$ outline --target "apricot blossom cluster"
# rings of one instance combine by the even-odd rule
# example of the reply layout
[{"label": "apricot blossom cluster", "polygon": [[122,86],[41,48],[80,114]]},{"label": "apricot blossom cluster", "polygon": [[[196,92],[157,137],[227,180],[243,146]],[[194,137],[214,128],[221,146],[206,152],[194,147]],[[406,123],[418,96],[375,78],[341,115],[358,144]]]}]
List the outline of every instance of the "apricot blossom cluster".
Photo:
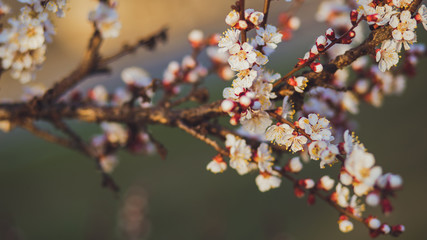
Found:
[{"label": "apricot blossom cluster", "polygon": [[[391,198],[402,186],[403,180],[399,175],[385,172],[352,131],[356,127],[350,115],[359,113],[359,103],[364,101],[376,107],[383,105],[384,96],[401,94],[405,90],[407,76],[415,75],[418,58],[426,55],[425,46],[418,44],[415,30],[420,22],[427,30],[427,8],[418,0],[401,0],[385,1],[369,0],[347,1],[325,1],[320,4],[316,19],[329,25],[322,36],[317,36],[302,58],[298,59],[293,69],[282,75],[266,68],[270,57],[282,41],[289,41],[302,22],[294,14],[303,1],[295,1],[292,10],[281,14],[278,27],[267,23],[270,1],[266,0],[263,12],[244,7],[245,0],[238,0],[224,19],[229,28],[222,34],[206,35],[201,30],[194,30],[187,36],[193,52],[178,61],[170,61],[160,78],[151,77],[148,72],[136,65],[122,70],[121,77],[124,85],[111,92],[102,85],[97,85],[86,91],[76,86],[83,78],[105,70],[110,63],[144,45],[155,46],[156,36],[140,41],[134,46],[127,45],[116,54],[109,57],[102,56],[99,52],[102,40],[119,36],[121,26],[115,1],[99,1],[97,8],[89,13],[89,20],[95,28],[87,52],[87,57],[72,74],[49,89],[40,86],[26,87],[20,103],[0,103],[0,130],[10,131],[16,124],[45,139],[80,151],[94,159],[103,176],[103,185],[118,190],[110,176],[119,163],[117,152],[122,149],[135,153],[150,154],[156,151],[163,156],[167,155],[164,146],[153,137],[147,125],[160,124],[179,128],[210,145],[218,152],[207,165],[206,170],[219,174],[231,167],[240,175],[256,173],[255,184],[261,192],[279,188],[284,180],[292,182],[294,195],[299,198],[306,196],[309,204],[314,204],[317,199],[324,200],[338,211],[338,228],[343,232],[354,230],[353,221],[359,221],[368,227],[371,236],[376,237],[382,234],[399,235],[406,229],[401,224],[392,226],[380,221],[378,217],[365,214],[365,205],[380,206],[386,215],[392,211]],[[55,32],[46,12],[51,11],[60,16],[64,16],[65,0],[48,1],[20,0],[24,5],[17,19],[9,18],[9,25],[0,32],[0,56],[3,70],[10,70],[13,77],[24,83],[34,78],[34,72],[43,62],[47,43]],[[208,102],[209,92],[200,86],[210,73],[215,73],[224,80],[232,80],[231,85],[222,91],[223,100],[191,108],[175,108],[183,103],[194,101],[200,103]],[[99,123],[102,133],[92,137],[87,144],[63,122],[65,118]],[[312,160],[319,164],[319,168],[337,167],[337,179],[324,175],[318,179],[298,178],[298,174]],[[47,121],[69,137],[64,139],[37,128],[33,121],[41,119]],[[236,130],[212,120],[228,115],[230,125],[242,127]],[[211,62],[203,65],[197,57],[204,50]],[[9,8],[0,1],[0,17],[9,12]],[[209,135],[222,139],[223,144],[211,139]],[[363,36],[367,26],[370,30],[370,37]],[[399,53],[403,63],[392,69],[399,61]]]}]

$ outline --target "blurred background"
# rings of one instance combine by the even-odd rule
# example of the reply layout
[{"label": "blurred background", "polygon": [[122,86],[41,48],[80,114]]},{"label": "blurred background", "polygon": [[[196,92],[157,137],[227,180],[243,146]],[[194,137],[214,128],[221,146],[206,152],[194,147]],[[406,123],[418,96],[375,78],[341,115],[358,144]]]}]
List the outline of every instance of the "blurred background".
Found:
[{"label": "blurred background", "polygon": [[[260,193],[255,184],[255,175],[238,176],[234,170],[218,175],[205,171],[206,165],[215,154],[211,148],[177,129],[155,126],[149,129],[168,148],[168,157],[164,161],[158,156],[135,156],[123,151],[119,155],[121,163],[112,175],[121,187],[121,194],[115,195],[100,186],[101,179],[92,161],[78,153],[41,140],[20,129],[16,129],[7,134],[0,132],[0,239],[262,239],[369,239],[367,228],[355,222],[355,230],[347,235],[338,230],[336,211],[320,201],[309,207],[305,200],[294,198],[291,184],[285,181],[280,188],[266,193]],[[403,223],[407,230],[400,239],[421,239],[424,235],[427,195],[425,188],[427,181],[427,131],[426,122],[427,84],[425,79],[427,60],[423,58],[419,63],[417,78],[408,79],[406,92],[400,97],[387,97],[383,107],[378,109],[362,103],[360,114],[354,117],[359,123],[357,134],[385,171],[402,174],[405,187],[392,202],[396,209],[391,216],[384,216],[375,209],[366,209],[390,224]],[[219,0],[212,2],[193,0],[170,1],[148,1],[128,0],[119,2],[118,9],[123,27],[119,38],[105,41],[101,53],[112,53],[126,42],[131,43],[165,26],[169,27],[168,42],[160,46],[153,52],[142,50],[115,63],[112,75],[92,77],[79,87],[83,89],[102,83],[111,88],[121,85],[120,72],[125,66],[139,66],[149,71],[153,77],[161,77],[162,72],[170,60],[180,60],[192,51],[187,41],[187,34],[193,29],[201,29],[207,34],[225,31],[224,19],[234,1]],[[48,48],[47,62],[34,83],[49,86],[72,70],[78,63],[83,53],[92,30],[87,20],[87,13],[96,6],[96,1],[72,0],[65,19],[55,19],[57,34]],[[320,1],[308,0],[298,14],[303,24],[291,41],[281,44],[270,60],[268,68],[285,74],[311,46],[318,35],[323,34],[327,27],[314,21],[314,15]],[[6,72],[0,79],[0,98],[20,99],[23,86],[17,81],[11,80]],[[229,84],[214,77],[207,80],[212,99],[219,99],[223,88]],[[86,138],[101,132],[99,126],[73,122],[73,127]],[[275,24],[279,13],[290,6],[284,1],[273,1],[269,22]],[[326,170],[319,171],[317,162],[310,162],[302,174],[313,177],[334,173]],[[263,1],[247,1],[247,7],[262,10]],[[419,42],[427,42],[427,36],[423,28],[417,30]]]}]

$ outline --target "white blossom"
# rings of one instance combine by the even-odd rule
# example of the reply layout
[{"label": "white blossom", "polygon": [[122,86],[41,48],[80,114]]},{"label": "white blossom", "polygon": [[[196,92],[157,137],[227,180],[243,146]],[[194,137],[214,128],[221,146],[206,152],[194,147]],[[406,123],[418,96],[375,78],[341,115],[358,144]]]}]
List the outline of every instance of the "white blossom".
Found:
[{"label": "white blossom", "polygon": [[271,189],[277,188],[280,186],[282,179],[281,181],[280,177],[273,175],[269,173],[262,173],[258,175],[255,180],[258,187],[261,192],[265,192]]},{"label": "white blossom", "polygon": [[315,140],[319,140],[332,141],[333,137],[331,132],[328,128],[329,124],[329,120],[323,117],[324,118],[319,118],[319,116],[315,114],[309,114],[308,118],[303,117],[299,119],[298,123],[299,123],[300,128],[305,130],[306,133],[310,135],[311,139]]},{"label": "white blossom", "polygon": [[397,43],[397,47],[396,48],[397,52],[400,52],[403,43],[405,50],[411,49],[410,48],[409,44],[411,44],[416,41],[416,38],[415,29],[417,26],[416,20],[411,17],[411,15],[410,11],[406,10],[402,12],[401,11],[400,18],[396,17],[398,16],[393,16],[390,21],[389,25],[395,29],[392,32],[393,39],[398,42]]},{"label": "white blossom", "polygon": [[378,69],[379,67],[380,71],[384,72],[390,69],[393,66],[398,64],[399,58],[397,51],[397,44],[395,41],[391,40],[385,40],[382,44],[381,49],[377,50],[376,57],[376,61],[379,62]]}]

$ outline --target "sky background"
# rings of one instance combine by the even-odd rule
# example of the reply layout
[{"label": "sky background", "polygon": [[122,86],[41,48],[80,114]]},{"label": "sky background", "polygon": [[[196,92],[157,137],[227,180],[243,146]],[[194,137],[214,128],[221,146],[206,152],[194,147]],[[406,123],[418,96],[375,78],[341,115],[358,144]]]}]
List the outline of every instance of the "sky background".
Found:
[{"label": "sky background", "polygon": [[[119,155],[121,162],[113,176],[123,190],[118,197],[100,186],[100,177],[93,162],[80,154],[53,144],[42,141],[20,129],[16,129],[8,134],[0,133],[0,239],[6,231],[16,234],[22,239],[122,239],[120,228],[123,218],[122,211],[124,204],[136,186],[144,189],[145,193],[139,196],[148,202],[143,208],[146,227],[146,239],[324,239],[368,239],[366,228],[357,222],[353,233],[345,234],[339,232],[336,221],[339,214],[320,200],[313,206],[309,207],[304,199],[296,199],[293,195],[292,185],[284,180],[280,188],[266,193],[259,193],[254,180],[256,175],[240,176],[234,171],[230,170],[220,175],[215,175],[205,170],[206,165],[215,153],[210,147],[179,130],[155,125],[149,129],[168,149],[169,154],[166,160],[161,160],[159,156],[135,156],[121,151]],[[418,65],[419,73],[416,78],[408,79],[406,92],[401,97],[386,97],[383,107],[378,109],[366,104],[361,105],[360,114],[353,117],[360,123],[356,133],[385,171],[401,174],[404,180],[404,189],[392,200],[395,210],[391,216],[385,217],[375,209],[367,209],[389,224],[406,224],[407,232],[400,239],[419,239],[424,236],[427,194],[425,190],[427,163],[427,130],[425,119],[427,115],[426,72],[427,61],[423,58]],[[169,27],[169,41],[153,52],[142,50],[115,63],[112,75],[91,78],[79,87],[83,89],[102,83],[112,88],[121,85],[120,72],[125,66],[137,66],[145,68],[155,77],[159,77],[170,60],[179,60],[191,51],[186,35],[194,28],[201,29],[207,34],[225,31],[224,19],[233,1],[222,0],[213,2],[193,0],[169,1],[146,1],[128,0],[119,2],[119,12],[123,26],[121,36],[117,39],[107,40],[101,51],[107,55],[118,49],[125,42],[133,42],[165,26]],[[78,64],[91,33],[91,28],[87,20],[87,13],[96,5],[96,1],[73,0],[65,19],[54,19],[58,30],[53,44],[49,45],[47,60],[35,83],[42,83],[48,86],[67,74]],[[327,27],[314,22],[314,13],[320,1],[309,0],[297,15],[302,19],[302,26],[292,41],[279,45],[278,51],[272,56],[268,67],[283,74],[310,48],[317,36],[323,33]],[[0,79],[0,98],[19,98],[22,86],[4,74]],[[326,174],[336,174],[336,169],[319,170],[317,162],[310,162],[300,176],[316,177]],[[101,132],[95,125],[72,122],[73,127],[86,138]],[[228,84],[211,77],[208,83],[212,98],[220,98],[222,90]],[[273,1],[270,23],[276,23],[278,13],[290,6],[280,1]],[[262,10],[262,1],[247,1],[247,6]],[[419,42],[426,42],[427,38],[424,29],[419,28]]]}]

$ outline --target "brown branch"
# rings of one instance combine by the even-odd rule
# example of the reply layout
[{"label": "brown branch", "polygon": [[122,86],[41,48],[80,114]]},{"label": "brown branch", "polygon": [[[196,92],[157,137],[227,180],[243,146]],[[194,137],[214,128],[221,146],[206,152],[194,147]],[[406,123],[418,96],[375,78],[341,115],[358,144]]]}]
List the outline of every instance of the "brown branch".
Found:
[{"label": "brown branch", "polygon": [[[245,20],[245,0],[241,0],[237,1],[239,2],[239,8],[240,20]],[[242,30],[241,33],[241,43],[242,45],[245,41],[246,42],[247,37],[246,36],[246,30]]]},{"label": "brown branch", "polygon": [[341,43],[341,42],[344,38],[348,37],[349,33],[353,31],[359,24],[363,19],[364,18],[360,18],[347,32],[340,37],[332,41],[323,51],[319,51],[319,53],[318,54],[314,56],[309,58],[305,63],[298,65],[298,64],[289,72],[280,79],[273,84],[273,88],[278,86],[298,71],[309,65],[317,59],[321,55],[326,53],[330,48],[336,44]]},{"label": "brown branch", "polygon": [[264,8],[263,12],[264,16],[263,22],[261,23],[261,27],[264,28],[267,22],[268,16],[269,11],[270,7],[271,0],[264,0]]},{"label": "brown branch", "polygon": [[90,149],[90,145],[86,143],[64,122],[60,120],[52,120],[51,122],[55,127],[63,132],[70,137],[75,145],[77,150],[78,150],[87,156],[95,160],[98,169],[101,173],[102,179],[102,186],[107,188],[117,193],[119,190],[119,188],[112,177],[107,173],[105,172],[100,164],[100,158],[99,154],[95,152],[91,147]]},{"label": "brown branch", "polygon": [[130,45],[127,44],[123,45],[122,49],[108,57],[104,57],[99,61],[98,65],[100,68],[105,67],[109,64],[123,57],[136,52],[138,49],[144,47],[150,50],[153,50],[158,42],[165,42],[167,39],[167,33],[168,29],[167,27],[163,27],[163,28],[152,34],[151,34],[147,37],[141,39],[134,44]]},{"label": "brown branch", "polygon": [[211,146],[217,151],[221,154],[225,156],[229,156],[229,152],[222,148],[213,140],[191,128],[182,122],[182,121],[179,120],[176,122],[178,127],[191,135],[196,138],[206,143]]},{"label": "brown branch", "polygon": [[71,89],[85,78],[96,70],[99,57],[99,50],[102,43],[102,39],[101,34],[96,28],[93,34],[89,41],[88,47],[82,60],[75,70],[70,74],[57,83],[50,89],[45,93],[41,99],[36,100],[43,104],[50,104],[54,102],[60,98],[64,94]]},{"label": "brown branch", "polygon": [[77,149],[77,146],[71,141],[67,139],[63,138],[62,138],[51,133],[41,129],[37,127],[30,121],[24,121],[17,124],[20,126],[24,129],[36,136],[46,141],[53,143],[58,144],[64,147],[73,149]]}]

